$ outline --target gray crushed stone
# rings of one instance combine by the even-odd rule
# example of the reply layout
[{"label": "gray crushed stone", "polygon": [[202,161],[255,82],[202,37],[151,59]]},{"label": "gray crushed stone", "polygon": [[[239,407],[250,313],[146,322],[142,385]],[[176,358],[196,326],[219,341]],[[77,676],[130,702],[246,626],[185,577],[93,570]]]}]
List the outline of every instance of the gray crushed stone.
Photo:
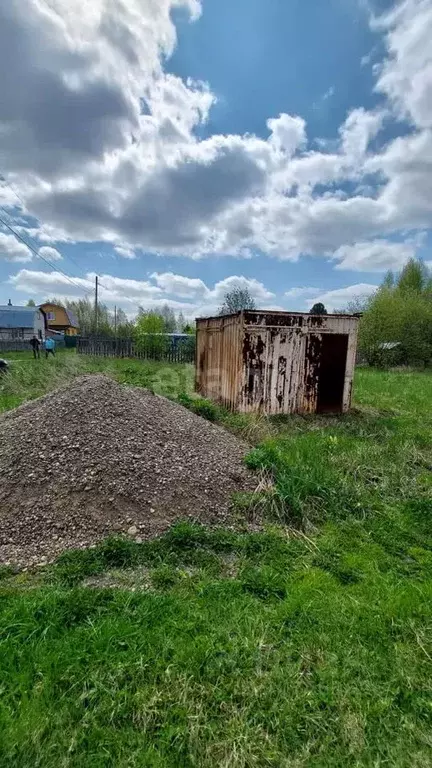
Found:
[{"label": "gray crushed stone", "polygon": [[233,492],[255,490],[257,479],[242,465],[248,446],[223,429],[204,420],[179,405],[142,389],[125,387],[102,375],[78,377],[68,388],[59,390],[0,416],[0,562],[22,565],[47,563],[65,549],[92,545],[110,534],[122,532],[139,541],[162,533],[176,520],[190,518],[209,524],[232,524],[231,499]]}]

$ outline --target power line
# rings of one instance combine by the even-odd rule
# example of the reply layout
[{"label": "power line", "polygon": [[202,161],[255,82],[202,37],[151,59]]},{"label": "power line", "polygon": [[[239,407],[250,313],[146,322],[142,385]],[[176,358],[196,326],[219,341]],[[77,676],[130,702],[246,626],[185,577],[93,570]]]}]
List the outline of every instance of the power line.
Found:
[{"label": "power line", "polygon": [[[70,276],[58,267],[54,265],[46,258],[41,255],[37,245],[33,239],[27,234],[28,239],[35,244],[33,247],[17,232],[8,224],[0,218],[0,221],[39,258],[46,262],[49,266],[62,274],[74,285],[84,292],[86,296],[94,292],[93,288],[87,291],[81,286],[74,282]],[[4,174],[0,173],[0,180],[4,182],[12,191],[25,209],[25,203],[12,185],[6,178]],[[78,269],[82,271],[82,267],[69,255],[65,257],[62,253],[61,255],[75,265]],[[139,306],[138,300],[124,295],[124,299],[132,304]],[[98,286],[108,291],[112,290],[104,285],[98,279]],[[10,218],[12,218],[2,205],[0,205],[0,209]],[[91,282],[86,278],[80,278],[89,282]]]},{"label": "power line", "polygon": [[[139,308],[139,301],[135,298],[131,298],[130,296],[124,295],[121,298],[128,302],[135,305]],[[106,291],[110,291],[113,290],[109,288],[101,282],[100,278],[98,276],[98,287],[101,288],[105,289]]]},{"label": "power line", "polygon": [[[0,180],[6,184],[11,190],[15,195],[20,202],[24,209],[27,207],[25,203],[13,185],[7,179],[4,174],[0,173]],[[82,268],[69,254],[66,256],[63,254],[61,254],[63,258],[67,259],[76,267],[82,272]],[[2,210],[6,212],[3,206],[0,206]],[[33,239],[28,235],[26,236],[31,240]]]},{"label": "power line", "polygon": [[[77,283],[65,272],[39,253],[37,249],[34,247],[24,238],[9,224],[0,215],[0,222],[20,241],[39,258],[50,266],[54,270],[61,273],[74,286],[85,293],[85,295],[93,292],[93,289],[86,291],[82,286]],[[9,215],[5,209],[0,205],[1,210],[7,215]]]},{"label": "power line", "polygon": [[24,202],[19,194],[16,190],[14,186],[8,181],[4,175],[5,174],[0,174],[0,180],[6,184],[12,191],[20,202],[24,209],[26,207]]}]

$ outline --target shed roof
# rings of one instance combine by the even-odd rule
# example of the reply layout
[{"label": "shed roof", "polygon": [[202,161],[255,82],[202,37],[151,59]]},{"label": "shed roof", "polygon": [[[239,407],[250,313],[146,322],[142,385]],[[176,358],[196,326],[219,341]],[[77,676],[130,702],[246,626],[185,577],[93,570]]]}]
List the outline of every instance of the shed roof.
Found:
[{"label": "shed roof", "polygon": [[39,312],[38,308],[32,307],[24,307],[18,306],[0,305],[0,328],[34,328],[35,314]]},{"label": "shed roof", "polygon": [[342,313],[328,313],[324,315],[313,315],[309,312],[303,312],[284,310],[278,310],[262,309],[254,310],[244,309],[236,312],[213,316],[201,316],[195,319],[198,321],[203,320],[213,320],[223,318],[240,316],[243,313],[248,316],[255,315],[264,316],[293,317],[312,317],[333,318],[343,318],[347,319],[352,318],[359,319],[359,314],[357,313],[352,314]]}]

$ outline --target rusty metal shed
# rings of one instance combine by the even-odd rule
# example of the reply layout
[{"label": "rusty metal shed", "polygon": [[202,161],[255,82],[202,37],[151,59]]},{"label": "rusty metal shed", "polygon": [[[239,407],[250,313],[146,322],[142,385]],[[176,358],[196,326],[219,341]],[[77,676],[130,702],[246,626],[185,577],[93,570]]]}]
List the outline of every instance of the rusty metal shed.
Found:
[{"label": "rusty metal shed", "polygon": [[234,314],[208,318],[197,319],[196,378],[196,392],[235,411],[262,413],[270,415],[296,413],[337,413],[348,411],[350,407],[357,341],[358,318],[350,315],[314,315],[299,313],[245,310]]}]

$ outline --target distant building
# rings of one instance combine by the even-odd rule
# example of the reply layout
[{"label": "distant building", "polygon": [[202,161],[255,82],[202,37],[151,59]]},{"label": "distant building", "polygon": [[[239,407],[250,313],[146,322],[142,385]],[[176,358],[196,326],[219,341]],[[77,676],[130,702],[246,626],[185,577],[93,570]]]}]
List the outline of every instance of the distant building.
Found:
[{"label": "distant building", "polygon": [[74,313],[62,306],[47,302],[41,305],[40,309],[45,318],[47,331],[58,332],[64,333],[65,336],[74,336],[78,334],[79,328],[78,320]]},{"label": "distant building", "polygon": [[45,321],[43,313],[36,307],[13,306],[10,302],[8,305],[0,305],[0,340],[5,341],[28,341],[35,335],[42,341],[45,336]]}]

